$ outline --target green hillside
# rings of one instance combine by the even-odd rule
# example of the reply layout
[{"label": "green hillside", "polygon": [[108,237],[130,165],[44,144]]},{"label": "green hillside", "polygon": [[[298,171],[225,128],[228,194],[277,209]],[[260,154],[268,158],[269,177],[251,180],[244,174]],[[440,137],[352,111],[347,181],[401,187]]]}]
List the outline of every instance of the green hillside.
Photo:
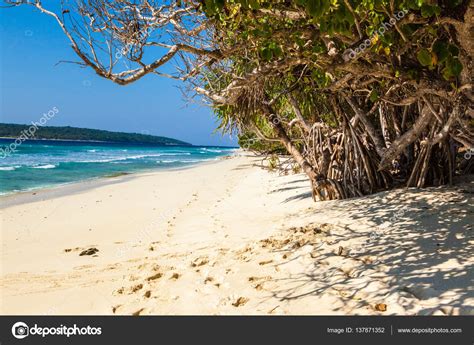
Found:
[{"label": "green hillside", "polygon": [[[70,126],[62,127],[45,126],[38,128],[31,139],[66,140],[96,141],[120,143],[141,144],[146,144],[164,146],[176,145],[183,146],[192,146],[191,144],[178,140],[166,137],[132,133],[115,132],[103,130],[69,127]],[[23,133],[27,133],[31,125],[5,124],[0,124],[0,137],[16,138],[21,136]]]}]

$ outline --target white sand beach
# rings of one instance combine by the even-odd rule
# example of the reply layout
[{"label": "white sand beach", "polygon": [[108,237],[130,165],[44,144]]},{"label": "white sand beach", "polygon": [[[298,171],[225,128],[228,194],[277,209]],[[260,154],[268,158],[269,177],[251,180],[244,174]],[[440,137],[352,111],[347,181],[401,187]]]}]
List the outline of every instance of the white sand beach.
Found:
[{"label": "white sand beach", "polygon": [[259,159],[241,153],[232,158],[183,170],[157,172],[115,178],[97,183],[87,183],[1,198],[1,314],[92,315],[259,314],[424,315],[474,314],[474,202],[474,178],[452,187],[424,189],[401,189],[350,200],[313,203],[308,182],[303,175],[280,176],[257,167]]}]

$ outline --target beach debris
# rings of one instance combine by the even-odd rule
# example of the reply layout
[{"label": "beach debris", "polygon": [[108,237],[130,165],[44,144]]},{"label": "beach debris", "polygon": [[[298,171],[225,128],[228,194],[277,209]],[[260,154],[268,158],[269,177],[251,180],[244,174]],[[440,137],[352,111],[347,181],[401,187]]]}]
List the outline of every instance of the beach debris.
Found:
[{"label": "beach debris", "polygon": [[208,276],[204,281],[205,284],[209,283],[207,282],[211,283],[215,280],[214,279],[212,276]]},{"label": "beach debris", "polygon": [[145,292],[144,297],[146,298],[150,298],[151,294],[151,291],[149,290]]},{"label": "beach debris", "polygon": [[64,252],[68,253],[66,252],[70,252],[73,250],[69,248],[65,249],[64,248]]},{"label": "beach debris", "polygon": [[137,312],[132,313],[132,316],[139,316],[145,309],[146,308],[142,308],[136,311]]},{"label": "beach debris", "polygon": [[143,284],[138,284],[133,286],[132,286],[129,288],[122,287],[118,289],[113,293],[116,294],[120,294],[118,295],[125,294],[131,294],[136,292],[142,289],[143,288]]},{"label": "beach debris", "polygon": [[281,309],[279,305],[278,305],[272,309],[269,312],[268,310],[268,314],[281,314],[279,315],[283,314],[283,310]]},{"label": "beach debris", "polygon": [[348,256],[350,250],[349,249],[342,246],[339,246],[337,250],[337,255],[342,256]]},{"label": "beach debris", "polygon": [[304,239],[301,239],[297,241],[293,244],[292,249],[296,249],[300,248],[304,246],[308,243],[308,241]]},{"label": "beach debris", "polygon": [[273,260],[265,260],[267,261],[263,261],[259,262],[260,267],[261,266],[269,264],[273,262]]},{"label": "beach debris", "polygon": [[387,305],[383,303],[379,303],[375,305],[375,310],[382,312],[388,311],[387,310]]},{"label": "beach debris", "polygon": [[252,276],[248,278],[249,283],[250,282],[252,282],[263,281],[261,280],[266,281],[270,280],[273,278],[270,276],[266,276],[260,277]]},{"label": "beach debris", "polygon": [[197,267],[202,266],[208,263],[209,261],[208,257],[204,256],[205,257],[199,257],[195,259],[191,262],[191,267]]},{"label": "beach debris", "polygon": [[147,281],[150,281],[158,279],[162,277],[163,275],[163,274],[159,272],[160,273],[157,273],[147,278]]},{"label": "beach debris", "polygon": [[175,272],[176,273],[173,273],[170,279],[175,280],[179,279],[180,278],[180,274]]},{"label": "beach debris", "polygon": [[96,254],[96,253],[100,251],[96,248],[92,247],[82,251],[79,255],[80,256],[88,256]]},{"label": "beach debris", "polygon": [[375,258],[374,258],[370,256],[366,256],[361,259],[361,260],[363,263],[368,265],[376,263],[375,262]]},{"label": "beach debris", "polygon": [[249,300],[248,298],[244,297],[240,297],[233,303],[231,304],[235,307],[239,307],[245,305]]},{"label": "beach debris", "polygon": [[131,292],[133,293],[138,291],[142,289],[143,288],[143,284],[138,284],[132,287],[131,288]]}]

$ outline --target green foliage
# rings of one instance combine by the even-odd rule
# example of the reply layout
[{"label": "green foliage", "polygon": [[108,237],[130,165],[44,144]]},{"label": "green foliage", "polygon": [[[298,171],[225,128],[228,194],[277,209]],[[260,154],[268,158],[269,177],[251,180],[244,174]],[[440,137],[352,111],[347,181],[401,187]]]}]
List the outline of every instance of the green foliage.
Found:
[{"label": "green foliage", "polygon": [[433,65],[433,61],[431,52],[429,50],[425,49],[422,49],[418,52],[417,57],[417,58],[421,65],[426,67],[431,66]]},{"label": "green foliage", "polygon": [[[297,0],[293,1],[273,0],[207,0],[202,2],[202,10],[212,19],[220,44],[230,49],[241,47],[233,52],[226,66],[231,70],[234,77],[243,78],[258,67],[280,62],[300,60],[305,62],[305,69],[289,67],[258,80],[258,89],[266,91],[264,97],[271,99],[291,88],[296,96],[304,117],[311,123],[321,121],[331,128],[337,128],[339,121],[329,108],[327,100],[320,96],[342,73],[333,68],[339,65],[360,64],[369,69],[381,66],[394,77],[400,80],[436,79],[445,85],[455,85],[463,69],[457,44],[443,26],[437,23],[438,18],[454,12],[462,5],[463,1],[409,0]],[[256,110],[248,109],[242,110],[242,105],[227,105],[214,108],[220,122],[220,129],[229,132],[235,131],[245,134],[252,131],[247,123],[256,123],[270,138],[274,134],[270,125]],[[386,91],[383,78],[379,78],[379,85],[368,88],[367,101],[373,104],[379,101]],[[294,119],[294,113],[285,96],[273,106],[285,117],[284,121],[288,123]],[[343,61],[342,51],[353,50],[368,41],[369,45],[359,51],[354,59]],[[218,88],[225,88],[230,80],[223,81],[220,75],[210,81],[219,80]],[[290,131],[292,135],[299,136],[301,128],[294,126]],[[404,21],[406,15],[417,18],[414,24]],[[269,147],[261,145],[260,149],[268,151]],[[330,54],[330,49],[334,49],[335,54]]]},{"label": "green foliage", "polygon": [[263,153],[272,154],[285,154],[286,152],[284,148],[280,143],[276,142],[269,142],[258,138],[253,134],[248,132],[238,136],[238,145],[245,150]]},{"label": "green foliage", "polygon": [[[295,55],[323,64],[327,63],[327,51],[323,36],[330,40],[334,40],[340,52],[350,47],[340,37],[346,37],[348,41],[356,39],[358,30],[356,20],[365,37],[362,39],[371,39],[373,44],[371,51],[388,57],[403,48],[404,45],[416,44],[416,42],[404,42],[395,28],[385,30],[381,36],[378,30],[404,11],[427,19],[442,16],[444,11],[449,11],[461,5],[463,1],[403,0],[394,1],[395,11],[388,16],[391,0],[352,0],[348,2],[341,0],[299,0],[290,2],[279,0],[274,1],[264,0],[207,0],[202,2],[202,8],[208,16],[215,19],[219,30],[225,34],[224,38],[232,41],[236,44],[245,40],[251,49],[246,52],[246,58],[252,63],[276,61]],[[434,23],[426,27],[426,35],[421,39],[428,44],[416,50],[404,50],[415,54],[411,57],[419,63],[421,68],[437,71],[442,78],[451,79],[459,76],[461,68],[455,53],[449,57],[442,45],[453,46],[453,42],[447,37],[438,40],[440,27]],[[313,77],[318,80],[318,84],[323,88],[327,83],[324,67],[321,71],[314,71]],[[408,24],[399,26],[399,30],[408,37],[420,26]],[[434,41],[438,42],[437,50],[432,50],[430,46]],[[288,14],[283,16],[273,15],[271,11]],[[237,55],[235,63],[244,57]],[[277,36],[277,32],[283,33]]]},{"label": "green foliage", "polygon": [[435,15],[440,15],[441,13],[441,9],[440,7],[436,5],[432,5],[425,3],[421,6],[421,13],[422,17],[427,18],[431,17]]},{"label": "green foliage", "polygon": [[430,50],[423,47],[417,54],[417,58],[421,65],[430,69],[434,69],[438,65],[444,78],[448,80],[459,76],[463,69],[462,65],[458,58],[459,50],[455,45],[449,44],[441,40],[436,40]]}]

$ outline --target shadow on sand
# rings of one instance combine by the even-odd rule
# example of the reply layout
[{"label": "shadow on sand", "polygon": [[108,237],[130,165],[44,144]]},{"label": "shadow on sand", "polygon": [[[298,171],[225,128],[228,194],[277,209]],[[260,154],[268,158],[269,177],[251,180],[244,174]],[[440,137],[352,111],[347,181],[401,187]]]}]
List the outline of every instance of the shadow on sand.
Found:
[{"label": "shadow on sand", "polygon": [[[320,203],[309,212],[299,216],[313,220],[318,219],[317,214],[330,212],[335,216],[327,222],[334,228],[326,240],[310,244],[316,249],[312,261],[303,272],[275,281],[281,288],[272,291],[273,296],[283,301],[292,301],[342,290],[346,290],[344,298],[352,304],[351,309],[363,308],[370,301],[390,299],[404,308],[395,312],[403,313],[432,314],[437,311],[446,314],[474,314],[474,235],[473,231],[474,217],[474,178],[470,181],[452,188],[431,188],[427,190],[407,189],[397,190],[351,200]],[[280,266],[290,265],[308,253],[295,253]],[[293,199],[306,198],[304,193],[296,195]],[[344,312],[339,306],[334,306],[334,312]]]}]

